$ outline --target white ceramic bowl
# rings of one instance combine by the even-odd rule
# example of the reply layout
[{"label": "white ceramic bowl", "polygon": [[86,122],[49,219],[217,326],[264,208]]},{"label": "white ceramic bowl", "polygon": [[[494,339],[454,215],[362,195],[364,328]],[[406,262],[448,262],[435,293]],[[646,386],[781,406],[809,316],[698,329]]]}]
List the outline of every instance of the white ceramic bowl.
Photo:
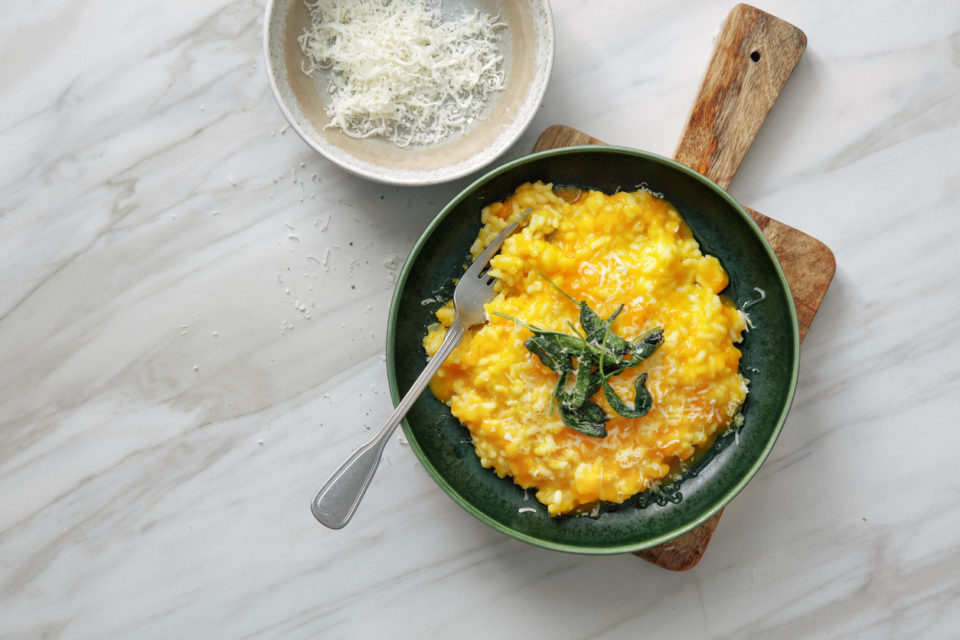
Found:
[{"label": "white ceramic bowl", "polygon": [[508,27],[500,32],[506,72],[506,88],[493,97],[482,118],[464,133],[435,146],[403,149],[386,140],[377,138],[360,139],[349,137],[337,128],[325,126],[331,122],[324,108],[325,82],[306,75],[300,68],[306,60],[297,40],[311,20],[304,0],[269,0],[266,12],[264,35],[265,56],[270,85],[282,111],[292,127],[310,146],[334,163],[355,174],[375,181],[398,185],[421,185],[441,183],[468,175],[491,163],[515,142],[533,119],[544,95],[552,67],[554,52],[554,26],[548,0],[445,0],[444,11],[458,12],[474,8],[499,17]]}]

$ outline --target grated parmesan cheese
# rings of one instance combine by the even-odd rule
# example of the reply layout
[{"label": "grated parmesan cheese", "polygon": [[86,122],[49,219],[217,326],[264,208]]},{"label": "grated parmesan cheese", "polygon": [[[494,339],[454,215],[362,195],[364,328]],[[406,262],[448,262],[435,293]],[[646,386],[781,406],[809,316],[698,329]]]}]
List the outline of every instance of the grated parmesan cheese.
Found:
[{"label": "grated parmesan cheese", "polygon": [[481,114],[491,94],[505,87],[505,75],[497,30],[506,25],[479,11],[444,20],[439,0],[318,0],[307,4],[312,22],[298,40],[310,64],[302,69],[309,75],[328,70],[330,100],[326,110],[331,120],[329,127],[336,127],[354,138],[381,136],[401,147],[433,145],[470,126]]}]

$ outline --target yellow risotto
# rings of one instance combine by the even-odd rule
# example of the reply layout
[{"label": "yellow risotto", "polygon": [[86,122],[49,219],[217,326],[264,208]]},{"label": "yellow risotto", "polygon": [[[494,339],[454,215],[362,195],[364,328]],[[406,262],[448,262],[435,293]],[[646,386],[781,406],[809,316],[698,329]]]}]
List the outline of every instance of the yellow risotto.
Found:
[{"label": "yellow risotto", "polygon": [[[491,274],[499,278],[497,297],[487,305],[488,323],[470,330],[431,382],[432,391],[469,430],[482,465],[526,488],[536,487],[536,497],[555,517],[600,501],[619,503],[640,492],[651,489],[708,445],[735,420],[747,393],[747,380],[737,371],[741,353],[736,347],[745,329],[745,315],[719,294],[729,281],[717,258],[702,254],[688,227],[672,204],[645,191],[610,195],[588,190],[563,198],[547,183],[522,184],[505,202],[492,204],[481,210],[483,227],[471,250],[474,259],[507,225],[529,208],[527,225],[508,239],[492,262]],[[612,409],[603,392],[591,398],[606,414],[606,437],[587,435],[566,426],[558,413],[554,393],[559,377],[523,344],[534,334],[525,325],[573,335],[577,327],[579,307],[570,298],[584,302],[604,319],[616,315],[610,330],[628,340],[654,327],[662,327],[662,342],[649,358],[608,382],[621,398],[632,399],[638,376],[644,374],[653,405],[643,417],[627,418]],[[438,323],[430,327],[423,343],[428,356],[434,355],[454,317],[452,302],[436,312]]]}]

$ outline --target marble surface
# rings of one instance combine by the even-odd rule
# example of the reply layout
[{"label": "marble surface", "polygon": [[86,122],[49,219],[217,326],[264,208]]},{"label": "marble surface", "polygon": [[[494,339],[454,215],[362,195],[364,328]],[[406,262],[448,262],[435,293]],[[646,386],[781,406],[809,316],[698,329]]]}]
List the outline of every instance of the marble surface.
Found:
[{"label": "marble surface", "polygon": [[[0,638],[215,638],[523,637],[950,638],[960,633],[960,435],[955,404],[960,396],[960,256],[954,240],[960,229],[960,5],[950,0],[846,2],[771,0],[760,6],[806,31],[809,47],[730,189],[743,203],[816,236],[835,250],[839,271],[804,344],[797,400],[775,450],[753,482],[729,505],[703,561],[686,574],[668,572],[633,557],[584,557],[548,552],[505,537],[472,519],[432,483],[400,436],[391,441],[373,486],[349,528],[334,533],[314,522],[307,505],[318,484],[391,410],[384,360],[386,315],[398,270],[425,225],[468,180],[423,189],[376,185],[344,173],[313,153],[289,130],[267,87],[260,47],[264,1],[126,2],[99,0],[11,0],[0,5],[0,362]],[[708,59],[713,39],[732,2],[553,1],[558,43],[553,77],[539,115],[507,157],[524,155],[546,125],[563,122],[605,140],[671,155]]]}]

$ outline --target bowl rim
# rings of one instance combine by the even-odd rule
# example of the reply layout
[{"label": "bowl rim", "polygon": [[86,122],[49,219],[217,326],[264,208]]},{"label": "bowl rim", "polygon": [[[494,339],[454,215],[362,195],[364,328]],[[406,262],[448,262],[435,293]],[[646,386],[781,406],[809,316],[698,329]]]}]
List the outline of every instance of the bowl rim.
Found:
[{"label": "bowl rim", "polygon": [[479,152],[455,164],[428,170],[387,168],[372,162],[358,158],[347,152],[338,153],[336,145],[328,145],[312,136],[302,127],[281,91],[278,71],[271,55],[272,44],[271,27],[277,17],[277,6],[285,0],[267,0],[264,16],[262,39],[263,54],[268,83],[275,100],[288,124],[308,146],[332,163],[351,174],[376,182],[397,186],[426,186],[446,183],[465,177],[490,165],[507,152],[527,130],[538,112],[551,78],[556,54],[556,32],[555,21],[549,0],[530,0],[543,15],[545,54],[541,72],[536,74],[531,92],[523,102],[516,118],[505,124],[502,133],[489,145]]},{"label": "bowl rim", "polygon": [[732,207],[758,239],[776,269],[776,275],[786,294],[791,335],[791,366],[787,392],[773,428],[760,454],[733,487],[698,517],[683,525],[661,535],[635,543],[610,546],[582,546],[546,540],[513,529],[495,520],[474,506],[469,499],[451,486],[429,460],[416,438],[406,418],[401,423],[409,445],[423,467],[444,492],[469,513],[488,526],[509,536],[541,548],[583,555],[612,555],[636,552],[661,545],[699,527],[727,506],[755,476],[768,457],[782,430],[795,396],[799,370],[800,344],[798,320],[794,299],[782,268],[772,248],[756,222],[736,200],[714,182],[696,171],[672,159],[650,152],[628,147],[611,145],[578,145],[535,152],[496,167],[470,184],[445,205],[420,236],[403,265],[392,296],[386,336],[386,364],[391,397],[395,405],[400,401],[396,370],[396,328],[401,295],[410,276],[412,266],[437,228],[452,211],[482,184],[518,166],[544,157],[590,153],[624,154],[664,163],[709,187]]}]

